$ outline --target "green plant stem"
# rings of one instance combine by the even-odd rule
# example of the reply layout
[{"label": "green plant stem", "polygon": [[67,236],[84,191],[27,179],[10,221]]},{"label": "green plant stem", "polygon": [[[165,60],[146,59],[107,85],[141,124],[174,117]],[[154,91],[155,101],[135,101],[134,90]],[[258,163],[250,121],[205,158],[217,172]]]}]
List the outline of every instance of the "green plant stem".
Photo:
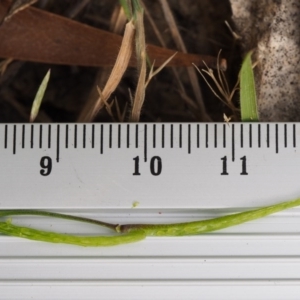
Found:
[{"label": "green plant stem", "polygon": [[144,239],[147,236],[180,236],[201,234],[211,232],[240,224],[270,215],[271,214],[300,205],[300,198],[294,200],[243,212],[206,220],[182,223],[164,224],[131,224],[119,225],[107,223],[91,219],[61,214],[42,211],[28,210],[6,210],[0,211],[0,217],[16,215],[32,215],[52,217],[90,223],[106,227],[111,229],[120,234],[115,236],[77,236],[44,231],[13,225],[10,221],[0,222],[0,233],[8,235],[21,237],[36,240],[55,243],[65,243],[83,246],[110,246],[134,242]]},{"label": "green plant stem", "polygon": [[118,226],[118,224],[114,224],[108,223],[93,219],[82,217],[65,214],[56,213],[52,212],[37,210],[31,210],[22,209],[18,210],[0,210],[0,217],[10,216],[23,215],[28,215],[41,216],[55,218],[63,219],[81,222],[88,223],[96,225],[105,227],[111,229],[115,231]]}]

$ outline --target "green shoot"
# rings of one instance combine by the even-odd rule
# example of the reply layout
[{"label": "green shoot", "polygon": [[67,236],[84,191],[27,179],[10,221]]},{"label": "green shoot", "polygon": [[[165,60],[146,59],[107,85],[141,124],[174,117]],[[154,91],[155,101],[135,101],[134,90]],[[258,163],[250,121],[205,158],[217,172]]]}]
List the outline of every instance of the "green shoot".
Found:
[{"label": "green shoot", "polygon": [[298,199],[239,213],[231,214],[216,218],[191,222],[167,224],[127,224],[123,225],[111,224],[91,219],[74,216],[42,211],[22,210],[4,210],[0,211],[0,216],[3,217],[15,215],[34,215],[61,218],[70,220],[90,223],[109,228],[120,235],[104,236],[79,236],[50,232],[13,225],[10,221],[0,222],[0,233],[11,236],[19,237],[46,242],[72,244],[82,246],[111,246],[139,241],[143,239],[147,236],[179,236],[196,235],[211,232],[238,225],[246,222],[265,217],[271,214],[300,205],[300,197]]},{"label": "green shoot", "polygon": [[43,99],[48,83],[50,78],[51,70],[49,69],[42,82],[41,85],[40,85],[34,100],[33,103],[30,115],[30,122],[34,122],[37,116]]},{"label": "green shoot", "polygon": [[254,76],[251,58],[252,52],[251,50],[246,56],[242,64],[240,75],[240,95],[241,117],[242,121],[247,122],[254,122],[259,120],[257,108],[257,102],[255,84]]}]

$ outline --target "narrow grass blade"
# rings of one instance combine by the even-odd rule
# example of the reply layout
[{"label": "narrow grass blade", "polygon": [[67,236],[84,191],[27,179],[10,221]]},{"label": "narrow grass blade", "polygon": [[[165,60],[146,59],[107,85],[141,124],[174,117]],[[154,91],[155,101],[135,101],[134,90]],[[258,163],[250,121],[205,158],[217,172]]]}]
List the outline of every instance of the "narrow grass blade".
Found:
[{"label": "narrow grass blade", "polygon": [[43,98],[50,78],[51,70],[49,69],[42,82],[38,90],[34,100],[33,103],[30,116],[30,122],[34,122],[38,114]]},{"label": "narrow grass blade", "polygon": [[241,116],[241,120],[245,122],[251,122],[258,121],[259,119],[257,107],[257,102],[255,84],[254,76],[251,59],[252,51],[246,55],[246,56],[243,62],[240,74],[240,96]]}]

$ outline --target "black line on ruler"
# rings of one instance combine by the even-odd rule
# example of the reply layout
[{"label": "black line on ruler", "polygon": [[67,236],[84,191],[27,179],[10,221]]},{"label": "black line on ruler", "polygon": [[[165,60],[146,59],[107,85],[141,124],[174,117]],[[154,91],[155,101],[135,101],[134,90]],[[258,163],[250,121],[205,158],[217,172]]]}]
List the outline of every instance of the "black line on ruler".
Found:
[{"label": "black line on ruler", "polygon": [[39,148],[41,149],[42,148],[43,134],[43,126],[44,125],[40,124],[40,128],[38,129],[40,129],[39,134]]},{"label": "black line on ruler", "polygon": [[127,148],[131,147],[130,146],[130,126],[131,125],[127,124]]},{"label": "black line on ruler", "polygon": [[95,144],[95,124],[93,124],[92,127],[92,147],[94,150]]},{"label": "black line on ruler", "polygon": [[214,127],[214,147],[217,148],[217,124],[215,124]]},{"label": "black line on ruler", "polygon": [[287,146],[287,124],[284,124],[284,145],[286,149]]},{"label": "black line on ruler", "polygon": [[166,147],[165,146],[165,126],[163,123],[162,128],[162,148]]},{"label": "black line on ruler", "polygon": [[86,124],[84,124],[83,127],[83,148],[86,148]]},{"label": "black line on ruler", "polygon": [[270,127],[268,123],[267,125],[267,146],[269,149],[270,145]]},{"label": "black line on ruler", "polygon": [[57,125],[57,134],[56,149],[56,161],[59,162],[60,148],[60,125]]},{"label": "black line on ruler", "polygon": [[232,160],[234,163],[235,159],[235,126],[236,125],[232,124]]},{"label": "black line on ruler", "polygon": [[170,137],[170,145],[172,149],[173,147],[173,133],[174,135],[173,123],[171,126],[171,130],[170,134],[171,132]]},{"label": "black line on ruler", "polygon": [[244,146],[244,127],[242,123],[240,126],[240,145],[242,149]]},{"label": "black line on ruler", "polygon": [[51,146],[51,127],[52,129],[51,124],[49,124],[48,127],[48,147],[50,150]]},{"label": "black line on ruler", "polygon": [[223,148],[226,148],[226,126],[228,125],[224,124],[223,125]]},{"label": "black line on ruler", "polygon": [[5,129],[4,140],[4,148],[7,149],[7,142],[8,136],[7,138],[8,132],[8,125],[5,125]]},{"label": "black line on ruler", "polygon": [[147,134],[147,128],[148,130],[147,125],[146,123],[144,126],[144,161],[147,162],[147,137],[148,139]]},{"label": "black line on ruler", "polygon": [[179,127],[179,147],[182,148],[182,124],[180,124]]},{"label": "black line on ruler", "polygon": [[275,127],[275,140],[276,148],[276,152],[277,154],[279,150],[278,145],[279,147],[278,142],[278,124],[276,124]]},{"label": "black line on ruler", "polygon": [[293,124],[293,147],[296,148],[296,124]]},{"label": "black line on ruler", "polygon": [[77,125],[75,125],[74,130],[74,148],[77,148]]},{"label": "black line on ruler", "polygon": [[137,123],[135,130],[136,128],[135,137],[135,145],[137,149],[139,145],[139,127]]},{"label": "black line on ruler", "polygon": [[13,154],[16,154],[16,133],[17,129],[16,125],[14,125],[13,136]]},{"label": "black line on ruler", "polygon": [[112,124],[110,124],[109,127],[109,148],[112,148],[112,130],[113,132]]},{"label": "black line on ruler", "polygon": [[103,124],[101,124],[100,135],[100,154],[103,154],[103,139],[104,141],[103,132]]},{"label": "black line on ruler", "polygon": [[200,148],[200,126],[201,125],[197,124],[197,148]]},{"label": "black line on ruler", "polygon": [[119,123],[118,128],[118,148],[121,148],[121,126]]},{"label": "black line on ruler", "polygon": [[34,146],[34,125],[31,125],[31,136],[30,147],[33,148]]},{"label": "black line on ruler", "polygon": [[67,124],[65,128],[65,148],[68,149],[69,143],[69,125]]},{"label": "black line on ruler", "polygon": [[189,124],[188,127],[188,154],[192,153],[191,152],[191,124]]},{"label": "black line on ruler", "polygon": [[252,148],[252,124],[249,124],[249,148]]},{"label": "black line on ruler", "polygon": [[22,147],[24,150],[25,146],[25,125],[22,125]]},{"label": "black line on ruler", "polygon": [[153,148],[156,148],[156,124],[153,124]]},{"label": "black line on ruler", "polygon": [[258,146],[260,149],[261,145],[261,124],[258,124]]},{"label": "black line on ruler", "polygon": [[206,148],[210,147],[209,146],[209,139],[208,134],[209,136],[209,131],[208,124],[206,124]]}]

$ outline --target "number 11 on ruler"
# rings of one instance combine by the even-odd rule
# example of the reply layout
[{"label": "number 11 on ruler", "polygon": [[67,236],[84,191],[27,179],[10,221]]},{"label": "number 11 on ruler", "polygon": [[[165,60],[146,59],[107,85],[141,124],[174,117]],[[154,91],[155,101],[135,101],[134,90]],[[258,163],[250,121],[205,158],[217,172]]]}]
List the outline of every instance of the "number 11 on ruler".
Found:
[{"label": "number 11 on ruler", "polygon": [[[243,156],[243,157],[239,159],[242,161],[242,170],[241,168],[242,172],[241,171],[240,175],[248,175],[247,170],[247,160],[246,156]],[[229,174],[227,170],[227,156],[225,156],[222,158],[221,159],[223,163],[222,164],[222,171],[221,175],[229,175]]]}]

